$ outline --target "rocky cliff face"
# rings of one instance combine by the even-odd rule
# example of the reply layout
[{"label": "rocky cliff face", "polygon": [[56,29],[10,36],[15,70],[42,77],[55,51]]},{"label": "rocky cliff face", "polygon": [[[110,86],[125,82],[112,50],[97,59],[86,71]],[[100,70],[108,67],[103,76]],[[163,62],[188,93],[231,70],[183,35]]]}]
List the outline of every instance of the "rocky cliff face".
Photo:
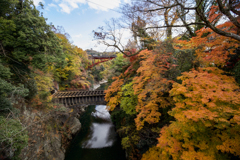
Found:
[{"label": "rocky cliff face", "polygon": [[64,160],[65,154],[66,149],[74,135],[81,129],[81,124],[78,118],[83,111],[86,106],[79,106],[74,108],[66,108],[62,106],[61,107],[53,110],[48,111],[44,110],[36,109],[32,109],[29,107],[23,111],[23,123],[28,125],[28,137],[29,135],[28,145],[21,151],[20,158],[23,160],[32,160],[36,159],[51,160]]}]

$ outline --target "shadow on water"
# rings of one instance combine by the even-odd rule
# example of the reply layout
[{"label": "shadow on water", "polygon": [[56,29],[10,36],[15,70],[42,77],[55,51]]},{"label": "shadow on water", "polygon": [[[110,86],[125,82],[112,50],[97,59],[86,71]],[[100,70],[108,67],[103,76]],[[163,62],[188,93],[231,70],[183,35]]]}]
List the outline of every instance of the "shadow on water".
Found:
[{"label": "shadow on water", "polygon": [[65,156],[65,160],[121,160],[126,160],[124,151],[121,146],[121,141],[117,134],[115,133],[114,128],[110,120],[110,117],[103,112],[98,109],[104,106],[98,106],[92,105],[87,108],[85,113],[81,116],[80,120],[82,127],[80,131],[72,141],[67,151]]}]

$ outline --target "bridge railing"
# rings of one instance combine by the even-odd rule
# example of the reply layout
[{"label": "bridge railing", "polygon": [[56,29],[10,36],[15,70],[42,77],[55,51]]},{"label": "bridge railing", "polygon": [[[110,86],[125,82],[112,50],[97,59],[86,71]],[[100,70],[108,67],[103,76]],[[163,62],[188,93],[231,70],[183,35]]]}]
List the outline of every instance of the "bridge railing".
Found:
[{"label": "bridge railing", "polygon": [[93,91],[68,91],[58,92],[53,95],[53,101],[56,103],[60,103],[67,107],[67,106],[71,106],[79,104],[106,104],[106,103],[104,99],[105,94],[103,90],[97,90]]}]

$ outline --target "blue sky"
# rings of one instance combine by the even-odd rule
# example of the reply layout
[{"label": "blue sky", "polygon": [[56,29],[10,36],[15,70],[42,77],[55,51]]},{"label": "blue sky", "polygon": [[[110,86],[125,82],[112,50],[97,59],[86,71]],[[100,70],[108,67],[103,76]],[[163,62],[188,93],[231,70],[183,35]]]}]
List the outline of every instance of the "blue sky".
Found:
[{"label": "blue sky", "polygon": [[100,51],[104,51],[105,47],[101,46],[96,46],[96,42],[92,41],[93,39],[93,35],[92,31],[97,29],[100,26],[104,26],[104,22],[112,18],[116,18],[122,15],[112,10],[118,10],[121,3],[125,3],[130,0],[70,0],[33,0],[35,5],[37,6],[38,3],[41,2],[44,4],[44,11],[40,7],[36,7],[43,13],[43,16],[48,19],[47,22],[48,24],[51,23],[55,26],[63,26],[66,32],[70,34],[71,38],[75,45],[85,50],[93,48],[92,49]]}]

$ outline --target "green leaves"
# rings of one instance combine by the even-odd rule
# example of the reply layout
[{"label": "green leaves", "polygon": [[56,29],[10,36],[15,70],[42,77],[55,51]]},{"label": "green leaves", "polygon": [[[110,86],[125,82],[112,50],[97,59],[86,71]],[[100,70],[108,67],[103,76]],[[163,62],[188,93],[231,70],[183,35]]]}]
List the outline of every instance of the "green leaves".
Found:
[{"label": "green leaves", "polygon": [[27,0],[22,2],[22,6],[18,8],[18,3],[15,4],[15,8],[16,12],[11,12],[10,15],[11,19],[4,19],[2,16],[0,19],[1,24],[0,27],[0,34],[4,35],[0,37],[0,39],[2,46],[5,50],[7,57],[13,58],[7,60],[13,61],[12,60],[20,62],[27,66],[31,65],[35,68],[46,69],[46,63],[54,62],[54,59],[50,57],[56,54],[53,56],[61,55],[61,48],[59,44],[59,40],[51,30],[51,26],[47,25],[45,19],[39,15],[39,11],[34,8],[31,2]]},{"label": "green leaves", "polygon": [[[1,116],[0,117],[0,144],[4,144],[5,145],[5,149],[8,149],[12,151],[10,152],[14,152],[16,153],[10,156],[13,156],[9,158],[13,159],[11,158],[17,158],[17,157],[23,147],[24,148],[28,143],[28,137],[26,129],[25,131],[21,123],[15,118],[8,118],[8,119]],[[18,154],[16,154],[17,152]]]},{"label": "green leaves", "polygon": [[20,96],[25,97],[28,95],[28,89],[25,89],[23,86],[23,85],[16,86],[11,83],[10,82],[10,78],[12,74],[10,71],[10,69],[2,65],[1,60],[0,61],[0,98],[0,110],[2,109],[11,108],[12,105],[11,102],[13,100],[8,97]]},{"label": "green leaves", "polygon": [[137,95],[134,94],[133,85],[133,83],[131,82],[127,84],[125,84],[122,88],[122,94],[123,92],[121,99],[120,106],[126,113],[127,114],[132,115],[137,113],[136,111],[136,107],[138,100],[137,102],[138,98],[137,100]]}]

